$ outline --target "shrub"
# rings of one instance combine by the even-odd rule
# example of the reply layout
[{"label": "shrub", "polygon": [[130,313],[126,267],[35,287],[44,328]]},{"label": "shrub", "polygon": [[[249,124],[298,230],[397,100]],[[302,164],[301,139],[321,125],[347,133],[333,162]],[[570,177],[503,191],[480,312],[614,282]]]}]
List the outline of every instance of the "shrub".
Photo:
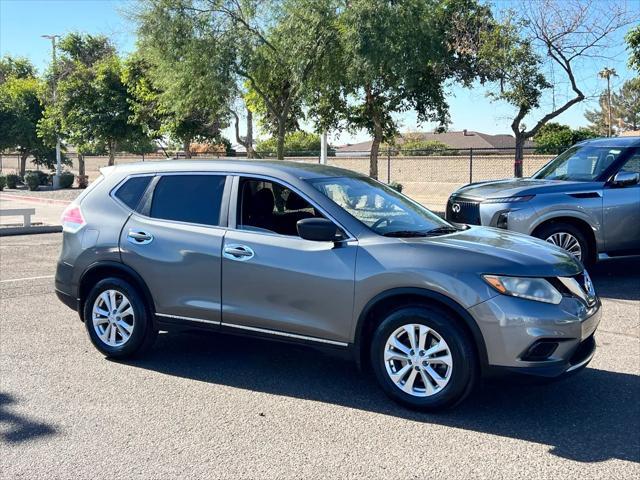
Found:
[{"label": "shrub", "polygon": [[64,189],[73,187],[72,186],[74,181],[74,174],[71,172],[66,171],[61,174],[60,178],[60,182],[59,186]]},{"label": "shrub", "polygon": [[38,185],[46,185],[49,183],[49,179],[50,175],[43,171],[39,170],[28,170],[25,174],[24,180],[27,184],[28,186],[28,183],[26,179],[27,175],[31,174],[35,175],[38,179]]},{"label": "shrub", "polygon": [[37,190],[41,183],[41,178],[36,171],[30,171],[25,173],[24,180],[29,190],[33,191]]},{"label": "shrub", "polygon": [[7,183],[6,176],[0,174],[0,191],[2,191],[6,185]]},{"label": "shrub", "polygon": [[403,185],[397,182],[393,182],[387,185],[389,186],[389,187],[401,193],[403,189]]},{"label": "shrub", "polygon": [[11,189],[15,189],[19,180],[19,175],[15,174],[8,174],[6,177],[6,186]]}]

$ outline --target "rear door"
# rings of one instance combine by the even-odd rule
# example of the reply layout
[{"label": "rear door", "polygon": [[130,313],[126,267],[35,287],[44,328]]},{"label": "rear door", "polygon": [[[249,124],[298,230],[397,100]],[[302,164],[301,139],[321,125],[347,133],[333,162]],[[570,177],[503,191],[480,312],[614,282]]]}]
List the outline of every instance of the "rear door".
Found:
[{"label": "rear door", "polygon": [[224,239],[223,256],[223,306],[222,325],[231,328],[304,339],[345,346],[348,342],[353,309],[354,281],[357,241],[352,240],[337,246],[332,242],[311,241],[300,238],[295,230],[297,221],[304,218],[325,216],[321,211],[289,186],[271,180],[256,178],[240,178],[232,196],[230,220],[233,224]]},{"label": "rear door", "polygon": [[120,241],[123,262],[139,273],[147,284],[154,301],[157,315],[174,321],[219,324],[221,317],[221,252],[226,223],[228,196],[225,189],[227,176],[219,174],[180,173],[159,175],[154,180],[146,196],[123,228]]}]

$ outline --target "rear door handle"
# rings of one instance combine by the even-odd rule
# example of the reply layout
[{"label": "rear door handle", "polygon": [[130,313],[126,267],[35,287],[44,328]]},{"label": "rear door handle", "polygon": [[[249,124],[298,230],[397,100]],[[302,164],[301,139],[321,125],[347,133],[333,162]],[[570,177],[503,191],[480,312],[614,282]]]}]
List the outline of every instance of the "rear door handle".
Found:
[{"label": "rear door handle", "polygon": [[245,245],[234,244],[226,245],[223,251],[223,256],[228,259],[240,261],[245,261],[250,259],[254,257],[254,251],[249,247]]},{"label": "rear door handle", "polygon": [[130,243],[137,245],[144,245],[148,244],[152,242],[154,238],[152,234],[142,231],[129,230],[127,238]]}]

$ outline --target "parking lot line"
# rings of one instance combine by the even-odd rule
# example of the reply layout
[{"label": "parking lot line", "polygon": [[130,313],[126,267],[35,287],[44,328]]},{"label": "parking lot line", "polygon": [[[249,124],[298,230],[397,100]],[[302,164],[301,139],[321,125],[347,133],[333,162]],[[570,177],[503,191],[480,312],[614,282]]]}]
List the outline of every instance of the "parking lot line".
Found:
[{"label": "parking lot line", "polygon": [[0,280],[0,283],[6,283],[24,281],[43,279],[54,278],[54,275],[45,275],[43,276],[37,276],[20,278],[14,279]]}]

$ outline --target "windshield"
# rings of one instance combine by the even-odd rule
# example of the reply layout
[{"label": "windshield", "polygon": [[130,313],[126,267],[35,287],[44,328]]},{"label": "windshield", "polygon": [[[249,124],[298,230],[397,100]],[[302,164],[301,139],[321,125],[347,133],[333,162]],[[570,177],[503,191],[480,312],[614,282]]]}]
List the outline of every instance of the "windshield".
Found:
[{"label": "windshield", "polygon": [[581,181],[594,181],[609,167],[615,162],[624,151],[623,148],[585,146],[574,146],[561,154],[536,173],[533,178],[539,179],[558,180]]},{"label": "windshield", "polygon": [[446,233],[457,229],[419,204],[400,194],[394,190],[378,182],[367,177],[334,177],[309,180],[314,187],[361,222],[380,235],[391,236],[425,236],[431,233]]}]

